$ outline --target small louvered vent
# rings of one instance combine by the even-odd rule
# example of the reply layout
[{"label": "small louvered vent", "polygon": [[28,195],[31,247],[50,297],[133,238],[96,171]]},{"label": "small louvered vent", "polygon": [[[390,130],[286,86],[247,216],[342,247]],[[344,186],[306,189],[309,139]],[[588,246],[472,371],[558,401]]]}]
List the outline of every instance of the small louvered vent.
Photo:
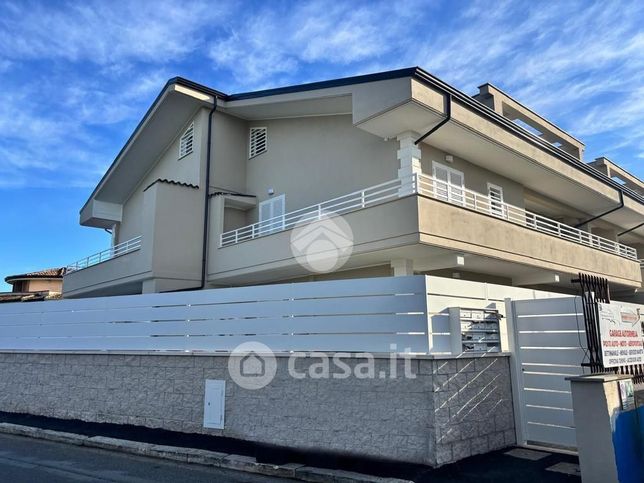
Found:
[{"label": "small louvered vent", "polygon": [[180,151],[179,156],[180,158],[192,153],[193,151],[194,129],[194,123],[192,123],[182,136],[180,140]]},{"label": "small louvered vent", "polygon": [[249,148],[249,158],[255,157],[267,151],[267,127],[254,127],[250,129]]}]

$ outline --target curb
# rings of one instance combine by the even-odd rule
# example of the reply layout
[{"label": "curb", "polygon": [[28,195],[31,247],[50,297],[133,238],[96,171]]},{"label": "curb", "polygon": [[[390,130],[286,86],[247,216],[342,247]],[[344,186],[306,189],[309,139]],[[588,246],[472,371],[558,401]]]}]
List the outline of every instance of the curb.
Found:
[{"label": "curb", "polygon": [[254,457],[222,453],[199,449],[167,446],[99,436],[87,436],[7,423],[0,423],[0,433],[22,436],[62,443],[108,450],[193,464],[197,464],[263,475],[280,477],[309,482],[354,483],[413,483],[408,480],[373,476],[347,471],[312,467],[294,463],[282,465],[274,465],[257,462]]}]

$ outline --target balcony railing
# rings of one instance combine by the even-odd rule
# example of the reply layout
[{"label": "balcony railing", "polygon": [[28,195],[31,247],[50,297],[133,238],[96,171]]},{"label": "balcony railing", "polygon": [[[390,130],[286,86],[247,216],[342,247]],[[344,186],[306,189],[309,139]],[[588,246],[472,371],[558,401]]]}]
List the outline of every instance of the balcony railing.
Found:
[{"label": "balcony railing", "polygon": [[136,237],[131,239],[77,261],[67,266],[67,270],[66,273],[69,273],[87,268],[94,265],[98,264],[135,251],[141,249],[141,236]]},{"label": "balcony railing", "polygon": [[343,214],[376,205],[381,203],[399,198],[403,187],[407,189],[407,194],[412,194],[416,192],[415,178],[409,178],[406,182],[398,179],[387,182],[345,195],[311,206],[290,212],[283,215],[268,219],[234,230],[223,233],[220,239],[220,246],[226,246],[268,235],[277,232],[294,228],[298,224],[320,220],[324,215],[335,214]]},{"label": "balcony railing", "polygon": [[503,219],[511,223],[637,261],[637,253],[635,249],[605,238],[586,232],[482,194],[437,179],[427,175],[417,174],[406,178],[393,180],[279,216],[223,233],[220,239],[221,248],[293,228],[299,223],[316,221],[330,214],[339,215],[362,209],[413,194],[419,194],[491,216]]},{"label": "balcony railing", "polygon": [[489,197],[462,187],[455,186],[426,175],[418,175],[418,190],[420,194],[442,201],[461,206],[470,210],[501,218],[518,225],[544,233],[634,260],[637,260],[637,253],[636,249],[619,243],[581,230],[498,200]]}]

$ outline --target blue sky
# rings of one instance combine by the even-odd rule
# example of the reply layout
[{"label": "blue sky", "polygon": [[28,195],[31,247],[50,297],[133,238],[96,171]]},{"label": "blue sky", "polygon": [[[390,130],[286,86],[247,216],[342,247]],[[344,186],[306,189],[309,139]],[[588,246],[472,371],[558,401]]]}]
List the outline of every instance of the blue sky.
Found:
[{"label": "blue sky", "polygon": [[644,2],[582,1],[344,1],[171,2],[165,1],[40,2],[0,0],[0,204],[3,213],[0,228],[0,275],[62,265],[109,246],[109,236],[100,230],[78,226],[78,211],[168,77],[180,75],[229,93],[279,86],[419,65],[471,95],[481,83],[492,82],[585,142],[587,161],[604,154],[644,179]]}]

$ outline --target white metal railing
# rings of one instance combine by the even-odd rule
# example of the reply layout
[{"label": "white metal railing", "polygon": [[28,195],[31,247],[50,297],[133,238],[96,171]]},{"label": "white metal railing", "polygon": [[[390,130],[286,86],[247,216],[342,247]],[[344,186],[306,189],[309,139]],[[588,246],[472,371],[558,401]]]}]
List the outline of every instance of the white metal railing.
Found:
[{"label": "white metal railing", "polygon": [[637,261],[637,251],[633,248],[619,243],[578,229],[498,200],[492,199],[488,196],[421,174],[418,178],[418,188],[420,194],[461,206],[467,209],[494,216],[530,229],[548,234]]},{"label": "white metal railing", "polygon": [[419,194],[488,215],[494,216],[524,227],[637,261],[637,253],[635,249],[605,238],[595,235],[481,194],[423,174],[415,174],[406,178],[393,180],[279,216],[223,233],[220,238],[220,246],[224,247],[293,228],[297,223],[316,221],[329,214],[342,214],[372,206],[412,194]]},{"label": "white metal railing", "polygon": [[66,273],[69,273],[87,268],[100,263],[132,252],[141,249],[141,236],[138,236],[102,251],[91,255],[75,262],[66,267]]},{"label": "white metal railing", "polygon": [[265,220],[221,234],[220,243],[222,247],[293,228],[299,223],[304,223],[319,220],[326,214],[343,214],[368,207],[398,198],[403,194],[411,194],[416,193],[415,178],[410,177],[406,180],[396,179],[320,203]]},{"label": "white metal railing", "polygon": [[640,259],[639,261],[640,263],[640,267],[643,271],[644,269],[644,259]]}]

